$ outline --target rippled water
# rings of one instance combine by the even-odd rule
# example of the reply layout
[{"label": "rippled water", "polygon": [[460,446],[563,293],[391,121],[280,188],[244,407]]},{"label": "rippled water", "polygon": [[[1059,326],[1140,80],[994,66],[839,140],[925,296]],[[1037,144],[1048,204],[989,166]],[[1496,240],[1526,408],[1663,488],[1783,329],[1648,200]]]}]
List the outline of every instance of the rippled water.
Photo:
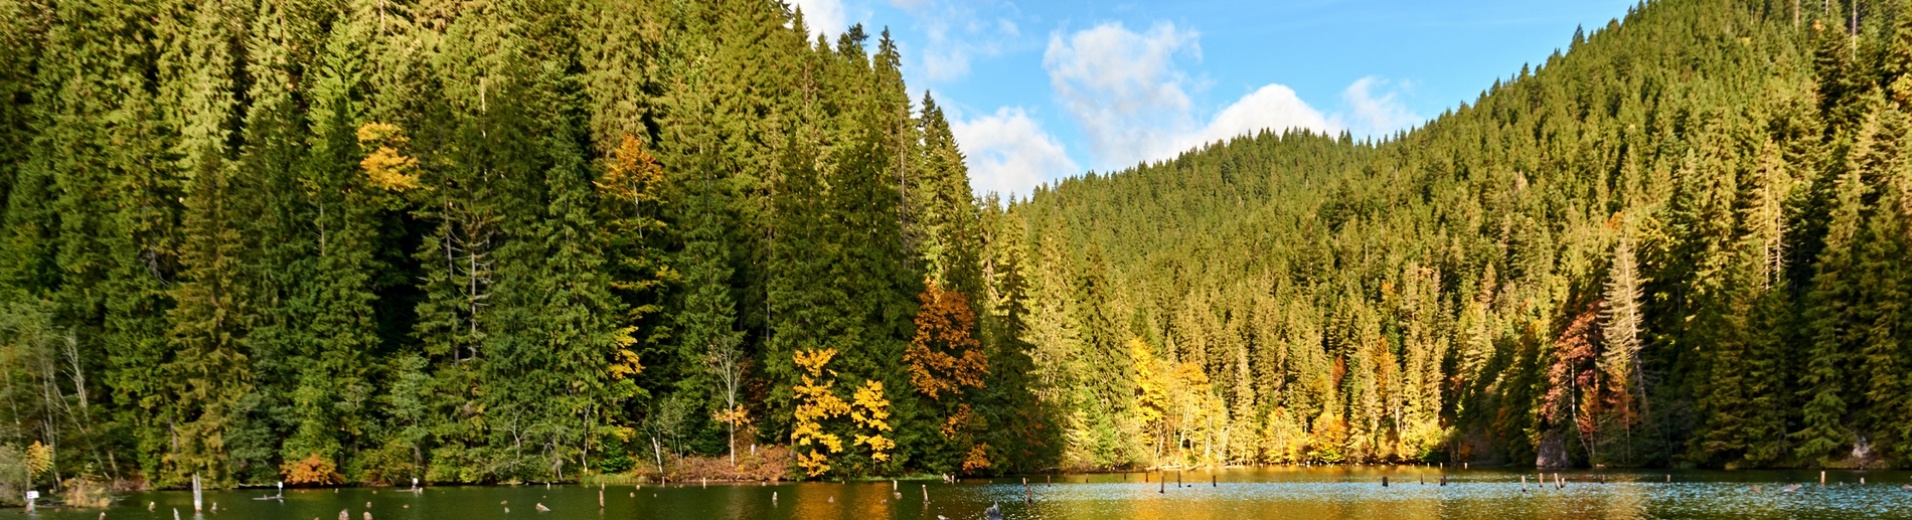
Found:
[{"label": "rippled water", "polygon": [[[558,518],[661,519],[731,518],[744,519],[982,519],[983,509],[996,502],[1008,519],[1132,518],[1186,520],[1253,518],[1418,520],[1445,519],[1805,519],[1912,518],[1912,493],[1900,488],[1912,481],[1907,472],[1832,472],[1825,487],[1819,487],[1817,472],[1675,472],[1654,472],[1561,472],[1567,487],[1539,486],[1536,473],[1492,470],[1448,471],[1448,485],[1440,486],[1438,468],[1266,468],[1184,472],[1164,474],[1113,474],[1034,477],[1026,489],[1020,477],[953,484],[916,481],[874,482],[749,485],[605,487],[605,509],[598,508],[598,487],[431,487],[418,494],[389,489],[289,491],[284,501],[251,500],[265,492],[254,490],[206,492],[205,500],[219,509],[199,516],[203,519],[337,519],[342,509],[356,520],[369,510],[377,520],[458,520]],[[193,519],[190,492],[165,491],[130,495],[105,512],[105,518],[170,520],[176,507],[182,519]],[[100,519],[101,510],[43,510],[36,516],[51,520]],[[1782,487],[1804,483],[1797,492],[1785,493]],[[536,512],[535,504],[547,505],[551,512]],[[1392,485],[1381,487],[1380,477],[1389,476]],[[1520,477],[1530,480],[1523,492]],[[22,515],[17,509],[0,516]]]}]

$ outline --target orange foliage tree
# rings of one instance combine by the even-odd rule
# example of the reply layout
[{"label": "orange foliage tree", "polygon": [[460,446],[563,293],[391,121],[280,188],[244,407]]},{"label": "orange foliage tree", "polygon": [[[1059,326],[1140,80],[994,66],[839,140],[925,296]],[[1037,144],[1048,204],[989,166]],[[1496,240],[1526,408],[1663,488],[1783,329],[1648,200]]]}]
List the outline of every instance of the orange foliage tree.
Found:
[{"label": "orange foliage tree", "polygon": [[337,485],[344,482],[343,476],[337,472],[334,464],[316,453],[312,453],[302,460],[287,462],[280,468],[287,484],[296,485],[316,485],[320,486]]},{"label": "orange foliage tree", "polygon": [[919,297],[921,307],[914,320],[916,333],[905,353],[904,360],[910,381],[917,391],[933,403],[945,442],[939,457],[931,457],[931,466],[959,467],[967,473],[991,467],[986,447],[976,443],[974,433],[988,428],[979,414],[970,413],[971,407],[961,398],[966,391],[982,388],[989,369],[987,359],[974,335],[976,318],[967,299],[961,293],[943,290],[931,279]]}]

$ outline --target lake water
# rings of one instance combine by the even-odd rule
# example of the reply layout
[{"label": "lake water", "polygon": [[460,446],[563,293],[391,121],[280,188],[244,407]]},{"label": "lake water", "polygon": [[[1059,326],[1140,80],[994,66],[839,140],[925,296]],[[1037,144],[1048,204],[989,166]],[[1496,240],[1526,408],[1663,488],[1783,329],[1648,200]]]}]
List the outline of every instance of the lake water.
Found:
[{"label": "lake water", "polygon": [[[1539,486],[1535,472],[1490,470],[1450,471],[1448,485],[1438,485],[1439,469],[1366,467],[1362,468],[1262,468],[1180,472],[1166,473],[1167,485],[1160,484],[1162,474],[1113,474],[1057,476],[1050,485],[1037,475],[1026,492],[1020,477],[959,483],[901,481],[895,496],[890,481],[761,485],[611,486],[604,488],[605,508],[598,509],[599,488],[578,486],[429,487],[416,494],[394,489],[289,490],[284,501],[251,500],[270,491],[252,490],[206,492],[205,500],[219,509],[199,516],[200,520],[334,520],[345,509],[352,520],[362,520],[368,509],[376,520],[602,519],[867,519],[983,519],[983,509],[997,502],[1007,519],[1075,519],[1120,518],[1188,520],[1253,518],[1422,520],[1429,519],[1788,519],[1912,518],[1912,493],[1900,487],[1912,482],[1912,472],[1831,472],[1826,487],[1817,486],[1819,472],[1675,472],[1669,485],[1665,472],[1589,471],[1561,472],[1567,487]],[[107,519],[170,520],[176,507],[182,519],[193,520],[190,492],[164,491],[128,495],[104,514]],[[101,510],[43,510],[35,517],[50,520],[98,520]],[[1788,484],[1806,484],[1792,494],[1781,491]],[[18,509],[0,512],[0,517],[22,516]],[[1389,488],[1379,485],[1384,474],[1392,480]],[[535,504],[547,505],[551,512],[536,512]],[[1530,480],[1523,493],[1520,477]]]}]

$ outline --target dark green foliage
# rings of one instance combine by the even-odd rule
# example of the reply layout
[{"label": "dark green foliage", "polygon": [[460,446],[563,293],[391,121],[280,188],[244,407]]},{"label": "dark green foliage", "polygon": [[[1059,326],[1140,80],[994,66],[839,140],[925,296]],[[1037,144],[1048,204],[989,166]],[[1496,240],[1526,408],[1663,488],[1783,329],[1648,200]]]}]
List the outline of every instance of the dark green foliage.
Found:
[{"label": "dark green foliage", "polygon": [[[662,457],[724,454],[729,420],[741,444],[787,443],[792,349],[835,346],[843,393],[872,379],[885,385],[899,445],[887,463],[854,454],[840,472],[895,472],[923,467],[909,458],[938,435],[917,410],[899,364],[926,275],[959,286],[973,299],[984,295],[980,211],[942,112],[912,108],[895,42],[885,37],[871,55],[860,26],[834,45],[811,44],[802,22],[778,2],[508,1],[343,2],[171,0],[162,2],[5,2],[0,88],[1,293],[35,305],[9,309],[9,333],[53,355],[70,344],[71,378],[46,406],[18,414],[55,427],[6,432],[6,442],[39,439],[85,455],[58,457],[64,466],[177,487],[197,474],[215,485],[273,482],[311,461],[296,483],[557,480]],[[1019,371],[977,402],[978,413],[1010,417],[1023,405],[1017,327],[980,308],[991,354]],[[1044,442],[1014,428],[989,441],[994,461],[1041,468],[1041,459],[1013,458]]]}]

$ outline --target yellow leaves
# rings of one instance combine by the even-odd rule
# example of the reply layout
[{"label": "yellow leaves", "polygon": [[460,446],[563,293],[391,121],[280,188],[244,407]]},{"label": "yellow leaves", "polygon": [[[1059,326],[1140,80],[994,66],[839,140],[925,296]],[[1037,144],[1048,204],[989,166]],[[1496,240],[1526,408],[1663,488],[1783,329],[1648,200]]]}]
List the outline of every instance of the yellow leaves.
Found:
[{"label": "yellow leaves", "polygon": [[954,439],[958,433],[960,433],[967,424],[970,419],[972,410],[968,404],[959,404],[953,414],[945,420],[940,431],[943,436],[947,439]]},{"label": "yellow leaves", "polygon": [[1133,363],[1137,387],[1140,393],[1138,407],[1140,418],[1144,424],[1153,424],[1163,420],[1169,404],[1168,390],[1169,382],[1165,372],[1157,360],[1151,347],[1138,338],[1130,341],[1130,357]]},{"label": "yellow leaves", "polygon": [[887,432],[893,429],[886,421],[890,416],[889,408],[890,402],[885,398],[882,382],[870,379],[853,393],[854,406],[851,416],[857,426],[879,432],[871,435],[857,435],[856,443],[868,446],[872,452],[871,458],[877,462],[889,460],[888,452],[895,448],[895,442],[882,436],[880,432]]},{"label": "yellow leaves", "polygon": [[752,423],[746,410],[743,406],[739,405],[731,409],[717,411],[713,416],[713,420],[717,422],[737,426],[746,425]]},{"label": "yellow leaves", "polygon": [[973,472],[990,468],[992,464],[988,457],[987,451],[989,447],[987,443],[971,446],[962,463],[963,472]]},{"label": "yellow leaves", "polygon": [[371,186],[389,191],[402,192],[419,188],[416,158],[404,155],[401,151],[409,142],[402,129],[389,123],[369,122],[358,128],[356,135],[361,148],[367,150],[367,156],[359,163]]},{"label": "yellow leaves", "polygon": [[659,200],[658,191],[664,180],[663,170],[652,155],[645,149],[641,140],[636,137],[627,134],[608,159],[605,176],[596,183],[602,194],[623,204],[628,203],[635,207],[642,204]]},{"label": "yellow leaves", "polygon": [[804,453],[798,453],[798,464],[806,473],[809,477],[817,477],[831,469],[831,465],[826,462],[828,457],[814,450]]},{"label": "yellow leaves", "polygon": [[[795,364],[806,373],[800,376],[801,382],[794,387],[796,405],[792,414],[796,420],[791,435],[792,443],[801,447],[820,443],[831,454],[842,452],[842,441],[837,435],[825,432],[820,422],[850,413],[851,406],[835,395],[831,388],[834,384],[833,380],[816,381],[823,376],[824,368],[836,353],[834,349],[806,350],[797,351],[793,357]],[[825,453],[813,449],[808,454],[799,454],[799,465],[814,478],[831,469]]]},{"label": "yellow leaves", "polygon": [[884,422],[891,416],[888,408],[890,403],[884,396],[882,381],[871,380],[854,392],[854,410],[851,415],[854,421],[861,427],[875,429],[881,431],[889,431],[893,429]]},{"label": "yellow leaves", "polygon": [[835,349],[827,348],[819,350],[802,350],[795,353],[794,360],[798,368],[803,370],[813,377],[821,377],[823,368],[836,354]]},{"label": "yellow leaves", "polygon": [[26,464],[30,478],[36,478],[50,470],[53,465],[54,453],[52,448],[36,440],[26,449]]},{"label": "yellow leaves", "polygon": [[862,435],[858,434],[856,438],[856,443],[866,445],[872,450],[871,459],[878,462],[885,462],[889,460],[889,451],[895,448],[896,445],[894,441],[880,435]]},{"label": "yellow leaves", "polygon": [[[804,349],[793,354],[793,361],[803,373],[794,389],[796,404],[793,413],[796,420],[791,433],[792,444],[799,446],[821,445],[823,449],[813,449],[799,456],[798,464],[813,478],[829,471],[828,455],[842,452],[844,448],[841,436],[825,430],[824,422],[848,414],[856,426],[872,433],[854,435],[853,444],[867,446],[871,451],[871,459],[880,462],[886,461],[897,443],[881,434],[894,428],[886,422],[892,416],[882,381],[868,380],[853,392],[851,403],[844,401],[833,392],[834,379],[823,379],[826,372],[833,378],[836,374],[825,367],[836,354],[835,349]],[[731,413],[721,414],[719,420],[741,417],[744,410],[740,407]]]},{"label": "yellow leaves", "polygon": [[622,379],[639,374],[644,368],[637,353],[629,348],[637,343],[632,334],[636,331],[636,327],[621,327],[613,334],[613,359],[608,369],[614,379]]}]

